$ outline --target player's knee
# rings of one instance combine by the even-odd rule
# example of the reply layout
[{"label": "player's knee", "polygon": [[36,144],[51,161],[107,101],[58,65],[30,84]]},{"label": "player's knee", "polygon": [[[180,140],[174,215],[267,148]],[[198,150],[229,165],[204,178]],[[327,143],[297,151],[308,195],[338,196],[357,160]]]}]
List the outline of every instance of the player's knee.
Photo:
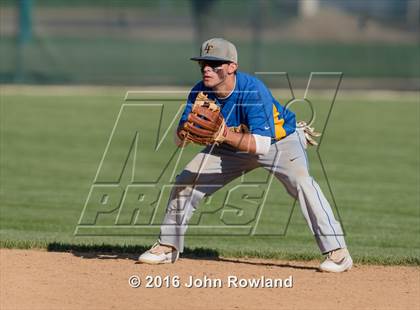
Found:
[{"label": "player's knee", "polygon": [[291,174],[295,184],[298,185],[302,184],[303,182],[307,182],[307,181],[310,177],[310,176],[306,167],[304,166],[300,166],[298,167],[294,167],[294,168]]},{"label": "player's knee", "polygon": [[306,166],[301,165],[297,167],[295,167],[294,172],[296,178],[305,178],[310,177],[309,174],[308,170]]},{"label": "player's knee", "polygon": [[180,174],[176,176],[175,183],[177,185],[191,185],[194,183],[196,176],[196,174],[194,174],[187,170],[183,170]]},{"label": "player's knee", "polygon": [[290,179],[291,183],[293,184],[296,189],[298,189],[308,183],[311,179],[310,175],[307,173],[304,173],[300,174],[296,174],[291,178]]},{"label": "player's knee", "polygon": [[170,200],[167,210],[170,211],[179,211],[183,210],[188,199],[192,196],[193,192],[193,191],[192,187],[188,186],[180,185],[175,185],[172,189]]}]

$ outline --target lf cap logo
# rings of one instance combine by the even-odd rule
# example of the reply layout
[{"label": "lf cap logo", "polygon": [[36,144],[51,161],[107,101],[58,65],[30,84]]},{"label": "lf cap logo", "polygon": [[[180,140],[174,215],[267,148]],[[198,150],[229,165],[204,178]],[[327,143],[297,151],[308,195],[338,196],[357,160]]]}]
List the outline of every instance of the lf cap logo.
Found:
[{"label": "lf cap logo", "polygon": [[208,54],[210,50],[214,48],[214,46],[208,43],[207,42],[205,49],[204,47],[204,51],[207,53],[205,54]]}]

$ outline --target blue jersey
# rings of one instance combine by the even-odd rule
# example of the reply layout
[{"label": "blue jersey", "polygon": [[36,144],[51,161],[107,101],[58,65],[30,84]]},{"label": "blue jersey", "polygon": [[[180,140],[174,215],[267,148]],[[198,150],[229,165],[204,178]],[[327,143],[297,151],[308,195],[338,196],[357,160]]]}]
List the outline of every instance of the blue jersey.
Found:
[{"label": "blue jersey", "polygon": [[221,112],[225,120],[228,127],[233,127],[246,126],[250,133],[265,136],[271,137],[273,143],[289,135],[295,131],[296,125],[295,114],[291,111],[283,107],[273,96],[264,83],[255,77],[241,72],[236,72],[236,82],[234,91],[227,98],[221,99],[217,98],[212,90],[204,86],[202,80],[194,86],[188,97],[187,105],[180,120],[181,126],[187,119],[198,93],[202,92],[207,95],[209,99],[213,99],[221,108]]}]

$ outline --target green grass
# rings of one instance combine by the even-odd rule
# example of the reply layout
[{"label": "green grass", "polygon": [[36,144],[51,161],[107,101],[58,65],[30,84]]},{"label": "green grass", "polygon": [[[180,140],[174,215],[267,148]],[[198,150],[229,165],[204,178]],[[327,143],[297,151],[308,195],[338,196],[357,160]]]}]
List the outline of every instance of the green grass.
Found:
[{"label": "green grass", "polygon": [[[148,235],[137,235],[127,236],[73,236],[99,163],[124,97],[124,91],[104,91],[90,94],[79,94],[76,87],[74,95],[63,95],[50,89],[41,94],[2,92],[0,116],[0,247],[25,248],[46,248],[52,250],[72,250],[109,251],[133,253],[139,252],[155,241],[157,228]],[[347,242],[356,262],[382,264],[420,264],[419,164],[419,96],[402,96],[398,99],[388,98],[347,97],[339,95],[328,125],[320,151],[345,230]],[[293,202],[279,183],[275,182],[270,190],[257,232],[273,236],[234,236],[230,235],[208,236],[197,236],[192,225],[186,240],[187,254],[200,256],[238,256],[308,260],[321,257],[298,206],[293,210],[288,228],[285,232]],[[126,153],[127,134],[132,124],[137,124],[149,134],[140,142],[150,146],[155,140],[156,110],[138,113],[134,110],[122,116],[124,121],[118,132],[122,133],[112,146],[111,156],[105,164],[103,177],[114,177],[121,166],[120,157]],[[149,149],[140,155],[146,162],[135,175],[139,180],[156,176],[172,151],[172,145],[168,142],[156,153]],[[191,221],[192,224],[220,224],[221,207],[226,191],[220,191],[202,205]],[[326,181],[314,149],[309,150],[311,172],[320,184],[327,196],[331,200]],[[312,98],[318,112],[317,129],[321,127],[327,116],[330,98]],[[168,120],[180,102],[165,103],[163,118]],[[181,167],[198,151],[198,147],[188,147],[180,163]],[[98,223],[109,224],[115,220],[116,212],[98,217]],[[253,171],[246,180],[257,180],[265,177],[264,171]],[[167,171],[157,185],[166,184],[170,175]],[[233,224],[241,224],[244,219],[232,217]],[[305,109],[297,108],[300,118],[305,116]],[[161,209],[157,215],[156,224],[160,221],[163,213]],[[123,175],[122,185],[128,184],[127,175]],[[233,200],[231,204],[241,206],[241,201]],[[221,227],[215,233],[224,234],[225,230]],[[228,187],[239,185],[239,179]],[[167,169],[175,168],[172,161]],[[168,198],[165,192],[162,202]]]}]

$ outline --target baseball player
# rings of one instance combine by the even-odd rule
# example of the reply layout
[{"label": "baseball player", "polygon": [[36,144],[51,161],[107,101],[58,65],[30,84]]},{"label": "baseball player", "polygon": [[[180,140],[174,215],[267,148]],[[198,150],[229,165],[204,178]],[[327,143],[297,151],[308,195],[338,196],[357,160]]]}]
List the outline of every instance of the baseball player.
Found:
[{"label": "baseball player", "polygon": [[317,136],[311,127],[303,125],[297,128],[295,114],[281,105],[272,95],[269,89],[259,80],[252,76],[238,71],[237,51],[233,43],[221,38],[214,38],[202,43],[200,55],[190,60],[197,61],[202,74],[202,80],[195,85],[189,94],[187,104],[176,132],[177,144],[182,147],[191,142],[206,145],[192,160],[177,177],[170,196],[159,239],[151,249],[140,255],[139,260],[146,264],[175,263],[184,247],[184,238],[189,220],[202,199],[218,190],[231,181],[245,173],[259,167],[266,169],[281,181],[290,195],[298,199],[303,214],[322,254],[328,255],[320,265],[320,271],[341,272],[351,269],[353,262],[347,249],[340,223],[336,220],[329,204],[316,181],[309,175],[306,151],[307,143],[314,144],[312,137]]}]

